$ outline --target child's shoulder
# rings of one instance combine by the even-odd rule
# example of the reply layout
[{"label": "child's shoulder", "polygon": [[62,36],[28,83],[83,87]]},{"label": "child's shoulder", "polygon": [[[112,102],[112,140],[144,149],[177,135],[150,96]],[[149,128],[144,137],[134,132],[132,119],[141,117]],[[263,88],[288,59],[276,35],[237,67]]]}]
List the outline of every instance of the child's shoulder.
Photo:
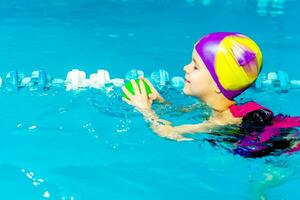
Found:
[{"label": "child's shoulder", "polygon": [[271,114],[273,114],[273,113],[270,109],[263,106],[254,101],[250,101],[243,103],[239,103],[231,105],[229,108],[230,111],[234,117],[242,117],[242,118],[248,115],[248,114],[253,112],[258,113],[262,113],[267,112]]},{"label": "child's shoulder", "polygon": [[215,116],[210,116],[212,117],[208,120],[213,124],[218,125],[225,125],[223,126],[230,125],[238,125],[242,123],[242,117],[234,117],[230,111],[229,109],[225,111],[221,114],[223,115]]},{"label": "child's shoulder", "polygon": [[269,109],[261,105],[254,101],[250,101],[245,103],[239,104],[235,104],[230,107],[230,110],[233,116],[236,117],[241,118],[243,124],[252,124],[259,125],[272,123],[271,122],[274,116],[273,112]]},{"label": "child's shoulder", "polygon": [[226,111],[221,114],[223,115],[213,116],[209,119],[212,123],[220,125],[240,125],[246,123],[259,124],[264,122],[265,123],[271,121],[273,117],[273,112],[269,109],[261,105],[254,101],[247,101],[249,102],[241,103],[237,103],[230,106]]}]

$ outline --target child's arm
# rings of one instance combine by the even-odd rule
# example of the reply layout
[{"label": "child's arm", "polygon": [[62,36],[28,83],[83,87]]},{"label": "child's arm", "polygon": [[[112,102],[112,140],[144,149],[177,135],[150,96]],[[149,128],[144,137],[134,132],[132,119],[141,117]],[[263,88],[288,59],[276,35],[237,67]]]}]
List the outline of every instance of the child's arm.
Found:
[{"label": "child's arm", "polygon": [[[149,80],[143,77],[140,77],[140,79],[144,80],[149,86],[152,92],[152,94],[150,94],[150,98],[153,99],[155,99],[159,101],[157,102],[170,106],[173,104],[170,102],[165,100],[153,86]],[[180,108],[177,110],[184,113],[190,112],[199,107],[199,104],[195,104],[197,103],[184,107]]]},{"label": "child's arm", "polygon": [[140,91],[135,81],[131,80],[132,85],[134,90],[134,94],[131,94],[124,86],[122,89],[123,91],[130,100],[129,100],[124,97],[122,99],[130,105],[134,106],[138,110],[144,115],[145,119],[151,123],[151,127],[155,133],[159,135],[170,139],[181,140],[193,140],[191,139],[185,138],[182,134],[188,133],[205,132],[209,131],[217,124],[211,120],[209,120],[200,124],[188,125],[176,126],[172,126],[171,123],[165,120],[159,119],[155,112],[151,109],[152,101],[158,97],[158,93],[154,92],[157,90],[152,91],[152,95],[148,97],[146,91],[145,86],[142,80],[139,81],[140,87]]},{"label": "child's arm", "polygon": [[209,132],[214,128],[215,128],[222,124],[216,124],[218,123],[211,121],[213,120],[208,120],[199,124],[188,124],[177,126],[172,126],[172,124],[168,121],[159,118],[153,110],[149,110],[145,111],[146,110],[142,111],[142,115],[143,114],[146,121],[150,122],[152,130],[160,136],[163,137],[180,141],[187,140],[191,140],[193,139],[183,137],[183,133],[184,134],[203,132]]}]

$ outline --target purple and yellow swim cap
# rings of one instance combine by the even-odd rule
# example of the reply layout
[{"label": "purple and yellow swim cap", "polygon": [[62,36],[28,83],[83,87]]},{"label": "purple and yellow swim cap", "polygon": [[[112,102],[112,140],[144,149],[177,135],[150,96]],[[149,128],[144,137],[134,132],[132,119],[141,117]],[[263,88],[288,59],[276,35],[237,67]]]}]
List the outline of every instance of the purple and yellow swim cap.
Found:
[{"label": "purple and yellow swim cap", "polygon": [[256,79],[262,68],[262,54],[257,44],[247,36],[238,33],[228,32],[215,32],[207,35],[200,39],[198,43],[195,45],[195,49],[203,61],[215,82],[222,93],[225,97],[232,100],[235,97],[239,95],[251,86],[251,85]]}]

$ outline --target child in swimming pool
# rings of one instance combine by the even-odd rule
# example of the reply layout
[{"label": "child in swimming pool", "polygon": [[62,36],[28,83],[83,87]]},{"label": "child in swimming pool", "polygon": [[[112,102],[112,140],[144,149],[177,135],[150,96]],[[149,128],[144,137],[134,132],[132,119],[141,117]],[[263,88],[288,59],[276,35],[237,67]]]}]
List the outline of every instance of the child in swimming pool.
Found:
[{"label": "child in swimming pool", "polygon": [[249,119],[249,113],[252,113],[257,124],[262,123],[269,123],[273,117],[273,113],[268,109],[261,106],[255,102],[249,102],[241,106],[238,105],[234,99],[252,85],[258,77],[262,67],[262,54],[257,44],[247,36],[241,34],[228,32],[218,32],[206,35],[195,44],[192,55],[192,61],[183,68],[185,72],[185,84],[183,90],[184,94],[197,98],[208,105],[212,110],[212,114],[208,120],[198,124],[186,124],[178,126],[172,126],[171,122],[160,119],[151,107],[153,100],[164,101],[164,99],[147,79],[141,78],[148,83],[152,91],[150,95],[146,94],[145,86],[142,80],[140,80],[141,92],[134,80],[131,80],[134,90],[134,95],[129,92],[125,87],[122,88],[123,92],[128,96],[130,100],[123,98],[124,101],[133,106],[144,115],[145,119],[149,121],[154,132],[163,137],[176,140],[191,140],[182,136],[187,133],[208,132],[215,128],[230,125],[241,125],[244,119]]}]

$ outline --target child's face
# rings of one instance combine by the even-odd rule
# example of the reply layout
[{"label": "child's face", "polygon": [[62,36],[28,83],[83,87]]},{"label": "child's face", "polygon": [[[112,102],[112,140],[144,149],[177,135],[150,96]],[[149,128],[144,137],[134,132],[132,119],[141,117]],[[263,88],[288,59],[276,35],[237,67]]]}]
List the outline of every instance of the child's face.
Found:
[{"label": "child's face", "polygon": [[213,95],[216,91],[216,87],[217,87],[210,74],[208,70],[202,60],[194,48],[192,55],[192,59],[191,63],[190,63],[184,67],[185,75],[185,83],[183,91],[186,95],[194,96],[204,100],[206,96]]}]

